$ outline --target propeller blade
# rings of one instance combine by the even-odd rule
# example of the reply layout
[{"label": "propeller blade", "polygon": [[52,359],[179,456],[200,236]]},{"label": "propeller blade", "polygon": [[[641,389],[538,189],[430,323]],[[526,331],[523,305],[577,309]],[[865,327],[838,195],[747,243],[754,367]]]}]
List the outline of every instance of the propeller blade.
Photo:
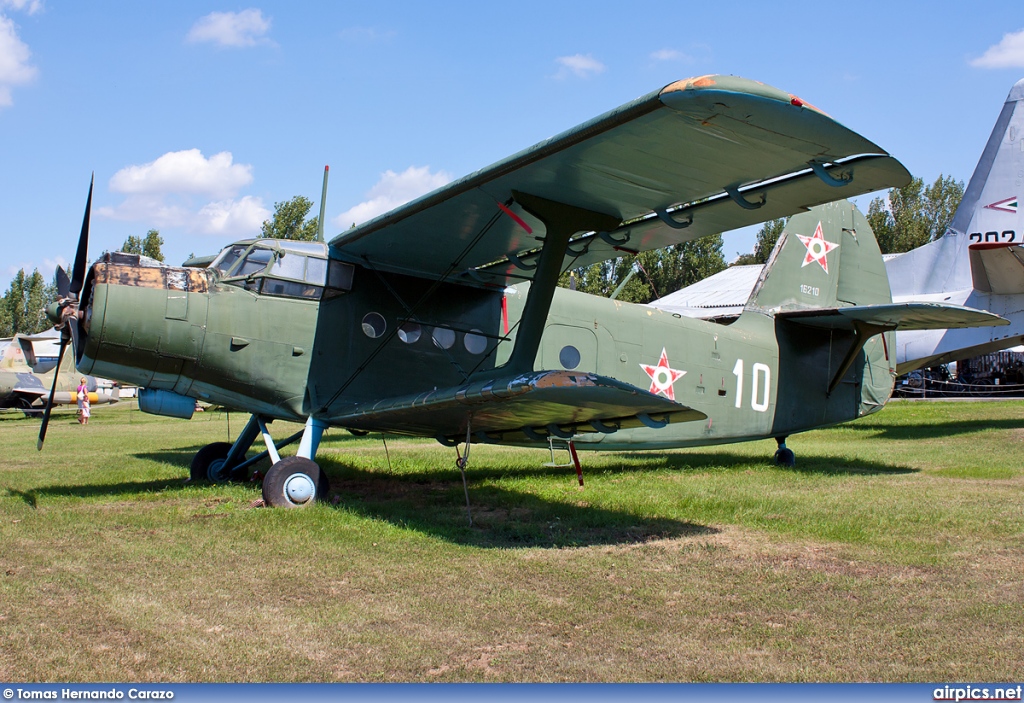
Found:
[{"label": "propeller blade", "polygon": [[53,404],[57,384],[59,379],[60,373],[61,362],[67,346],[68,340],[62,334],[62,339],[59,351],[57,365],[54,370],[54,377],[42,420],[37,446],[37,450],[42,450]]},{"label": "propeller blade", "polygon": [[88,246],[89,230],[94,181],[94,174],[91,179],[86,207],[71,280],[70,291],[77,296],[82,290],[88,264]]},{"label": "propeller blade", "polygon": [[79,322],[77,315],[67,322],[66,327],[70,334],[71,341],[73,345],[72,350],[76,360],[79,349]]},{"label": "propeller blade", "polygon": [[67,274],[61,266],[58,266],[56,272],[57,285],[59,297],[63,298],[67,298],[70,292],[70,286],[71,282]]}]

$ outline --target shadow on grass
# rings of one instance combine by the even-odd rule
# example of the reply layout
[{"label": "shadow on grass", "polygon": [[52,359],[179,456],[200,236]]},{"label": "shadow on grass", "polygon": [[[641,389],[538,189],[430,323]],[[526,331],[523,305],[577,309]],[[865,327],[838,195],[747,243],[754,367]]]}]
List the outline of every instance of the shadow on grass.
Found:
[{"label": "shadow on grass", "polygon": [[718,529],[686,521],[660,517],[644,517],[629,511],[590,506],[585,499],[587,494],[567,495],[567,500],[549,500],[532,493],[479,484],[480,476],[471,470],[469,474],[469,511],[460,475],[455,470],[416,474],[381,474],[344,467],[331,478],[335,507],[362,516],[431,535],[454,543],[485,548],[572,547],[640,543],[656,539],[715,534]]},{"label": "shadow on grass", "polygon": [[[344,477],[332,477],[332,494],[335,498],[334,509],[343,509],[357,515],[428,534],[453,543],[488,548],[564,547],[639,543],[655,539],[717,533],[715,528],[669,518],[646,518],[627,511],[592,507],[582,500],[566,502],[549,500],[532,494],[488,486],[470,486],[470,497],[473,525],[469,525],[461,479],[456,472],[434,474],[431,481],[414,480],[407,476],[374,474],[347,469]],[[190,490],[191,486],[178,479],[102,484],[45,486],[22,491],[7,487],[9,495],[20,498],[34,509],[43,497],[98,497],[153,493],[174,494]],[[258,485],[251,484],[254,498],[258,496]]]},{"label": "shadow on grass", "polygon": [[179,492],[189,489],[189,485],[179,478],[170,479],[132,482],[128,481],[109,484],[89,484],[71,485],[65,484],[33,488],[23,491],[8,487],[4,487],[10,496],[20,498],[33,508],[37,507],[39,497],[75,497],[79,498],[106,497],[120,495],[137,495],[141,494]]},{"label": "shadow on grass", "polygon": [[653,470],[664,468],[680,471],[745,470],[754,465],[769,464],[780,471],[827,476],[888,475],[915,473],[920,470],[912,467],[861,459],[812,455],[802,456],[798,455],[795,467],[774,467],[769,456],[761,459],[747,455],[718,452],[714,453],[683,453],[663,454],[653,461],[644,453],[625,453],[618,455],[636,465],[634,470]]},{"label": "shadow on grass", "polygon": [[904,440],[941,438],[974,433],[990,430],[1024,429],[1024,420],[1013,418],[999,418],[997,419],[972,419],[937,422],[925,422],[895,425],[882,422],[861,421],[844,425],[843,428],[871,434],[875,437],[882,439]]},{"label": "shadow on grass", "polygon": [[[318,459],[331,478],[335,506],[357,515],[435,536],[453,543],[488,548],[564,547],[640,543],[655,539],[714,534],[715,528],[679,519],[644,516],[633,510],[588,505],[586,492],[573,492],[574,474],[571,468],[523,464],[514,465],[480,462],[467,471],[473,526],[469,525],[462,482],[458,471],[443,460],[425,470],[405,467],[394,473],[355,467],[347,463],[343,454],[327,451]],[[606,476],[662,472],[746,471],[767,464],[769,458],[720,452],[642,452],[605,454],[592,473]],[[181,478],[102,484],[45,486],[24,491],[7,490],[33,507],[42,496],[93,497],[156,493],[173,494],[191,489]],[[889,475],[909,473],[916,470],[898,465],[837,457],[798,457],[798,466],[790,471],[828,476]],[[198,446],[135,453],[136,458],[187,468]],[[495,484],[496,479],[539,479],[547,492],[558,481],[565,488],[553,487],[559,496],[553,499],[537,495],[532,489],[519,491]],[[584,454],[583,465],[586,478],[588,454]],[[252,483],[254,498],[259,489]]]}]

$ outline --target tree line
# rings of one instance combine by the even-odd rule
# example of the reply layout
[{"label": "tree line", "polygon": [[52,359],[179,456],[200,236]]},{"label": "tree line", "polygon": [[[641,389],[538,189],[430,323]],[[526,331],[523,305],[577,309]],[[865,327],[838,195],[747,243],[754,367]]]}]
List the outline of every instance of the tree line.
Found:
[{"label": "tree line", "polygon": [[[30,275],[22,267],[15,275],[0,301],[0,338],[12,336],[16,334],[36,334],[50,328],[52,324],[46,316],[45,308],[59,298],[55,272],[53,279],[48,284],[38,270],[34,268]],[[143,237],[129,236],[119,251],[147,256],[162,262],[164,258],[161,248],[164,242],[158,230],[151,229]]]},{"label": "tree line", "polygon": [[[912,250],[937,239],[945,234],[962,199],[965,189],[963,181],[941,174],[931,185],[925,186],[922,178],[913,178],[906,186],[890,189],[885,197],[874,197],[870,203],[866,217],[883,254],[901,253]],[[788,219],[766,221],[757,234],[754,253],[741,255],[732,265],[765,264]]]}]

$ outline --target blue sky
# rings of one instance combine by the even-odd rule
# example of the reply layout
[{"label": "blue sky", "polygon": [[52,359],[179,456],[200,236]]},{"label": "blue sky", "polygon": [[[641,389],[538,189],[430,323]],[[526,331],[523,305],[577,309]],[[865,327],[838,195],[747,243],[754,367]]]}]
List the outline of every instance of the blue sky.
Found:
[{"label": "blue sky", "polygon": [[[213,253],[231,241],[256,234],[276,202],[302,194],[319,204],[323,165],[332,166],[327,211],[328,235],[680,78],[715,72],[757,79],[800,96],[898,156],[913,174],[931,181],[941,173],[968,180],[1010,87],[1024,75],[1024,16],[1018,3],[754,3],[610,2],[422,3],[258,2],[237,5],[181,0],[171,3],[0,0],[0,292],[19,267],[38,267],[46,276],[73,257],[90,174],[96,174],[91,254],[118,248],[128,236],[159,228],[169,263],[180,263],[190,253]],[[725,235],[726,258],[752,249],[752,231]]]}]

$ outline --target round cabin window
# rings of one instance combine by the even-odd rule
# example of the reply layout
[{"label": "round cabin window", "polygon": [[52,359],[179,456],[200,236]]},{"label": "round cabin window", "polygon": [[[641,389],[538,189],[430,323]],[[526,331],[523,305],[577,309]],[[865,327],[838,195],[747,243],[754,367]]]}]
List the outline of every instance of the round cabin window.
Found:
[{"label": "round cabin window", "polygon": [[566,369],[574,369],[579,366],[581,360],[581,356],[578,349],[571,345],[565,345],[560,351],[559,356],[559,360],[562,366]]},{"label": "round cabin window", "polygon": [[398,328],[398,335],[401,341],[408,344],[412,344],[416,342],[421,338],[422,332],[421,326],[419,324],[412,322],[405,322]]},{"label": "round cabin window", "polygon": [[447,350],[451,348],[454,344],[456,336],[454,331],[450,329],[441,327],[438,327],[434,329],[432,336],[433,343],[439,348]]},{"label": "round cabin window", "polygon": [[382,336],[386,330],[386,322],[382,315],[375,312],[371,312],[366,314],[362,320],[362,330],[368,337],[376,339]]},{"label": "round cabin window", "polygon": [[478,355],[482,353],[486,350],[487,343],[486,339],[479,330],[474,329],[465,335],[464,340],[464,345],[467,351],[473,354]]}]

